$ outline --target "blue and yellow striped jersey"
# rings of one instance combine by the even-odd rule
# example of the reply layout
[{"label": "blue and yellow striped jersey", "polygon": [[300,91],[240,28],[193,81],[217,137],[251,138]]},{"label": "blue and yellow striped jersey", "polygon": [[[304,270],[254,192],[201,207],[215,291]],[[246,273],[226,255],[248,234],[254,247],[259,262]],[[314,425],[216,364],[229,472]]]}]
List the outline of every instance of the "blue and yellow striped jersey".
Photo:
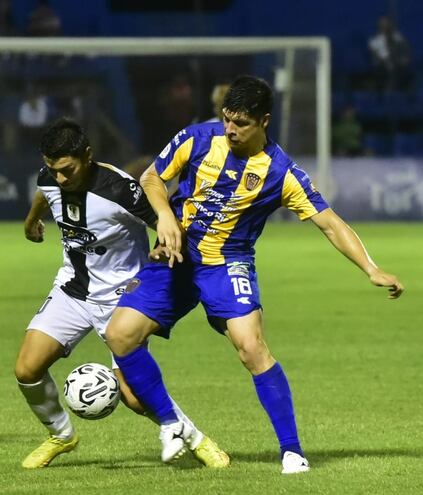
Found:
[{"label": "blue and yellow striped jersey", "polygon": [[232,261],[251,259],[254,255],[254,244],[261,233],[268,216],[280,206],[284,206],[296,213],[300,219],[304,220],[329,207],[313,186],[307,174],[296,165],[277,144],[269,140],[263,151],[248,158],[237,158],[227,145],[223,124],[219,122],[195,124],[179,132],[155,160],[155,168],[164,182],[179,175],[179,187],[170,200],[175,213],[186,230],[188,246],[192,261],[210,265],[217,265]]}]

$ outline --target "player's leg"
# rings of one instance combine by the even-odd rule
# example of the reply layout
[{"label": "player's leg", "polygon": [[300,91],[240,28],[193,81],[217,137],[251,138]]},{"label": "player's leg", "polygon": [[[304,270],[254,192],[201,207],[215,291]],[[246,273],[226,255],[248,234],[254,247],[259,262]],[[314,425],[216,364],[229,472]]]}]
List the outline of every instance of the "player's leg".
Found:
[{"label": "player's leg", "polygon": [[[199,430],[191,420],[182,410],[175,401],[171,398],[174,410],[179,420],[183,422],[187,427],[183,431],[191,432],[185,441],[195,458],[209,468],[224,468],[229,466],[230,462],[229,456],[222,450],[208,437],[203,432]],[[134,394],[126,382],[122,372],[117,368],[113,367],[113,370],[119,381],[120,385],[122,402],[131,410],[140,415],[147,417],[152,421],[160,426],[160,423],[153,413],[144,407]]]},{"label": "player's leg", "polygon": [[63,346],[53,338],[37,330],[27,330],[15,367],[15,373],[19,387],[27,402],[29,407],[41,423],[45,425],[50,435],[49,439],[26,457],[22,464],[26,468],[46,467],[56,455],[72,450],[78,442],[78,438],[74,431],[68,412],[62,406],[60,402],[57,387],[48,370],[51,365],[58,359],[63,356],[64,350]]},{"label": "player's leg", "polygon": [[59,454],[73,450],[78,442],[78,437],[75,432],[68,413],[61,405],[57,387],[49,372],[50,366],[60,358],[67,354],[88,331],[83,317],[78,312],[79,307],[72,299],[57,288],[53,288],[47,300],[31,321],[24,337],[15,366],[15,373],[19,387],[30,408],[37,418],[47,429],[50,437],[27,457],[23,462],[23,467],[30,468],[45,467]]},{"label": "player's leg", "polygon": [[60,437],[67,438],[71,437],[73,432],[68,413],[64,410],[59,401],[57,387],[48,370],[53,363],[63,356],[64,348],[58,341],[39,330],[28,329],[19,352],[15,367],[15,373],[19,387],[34,414],[47,428],[50,434]]},{"label": "player's leg", "polygon": [[210,266],[202,266],[196,267],[194,281],[200,287],[201,295],[201,301],[204,306],[210,322],[215,329],[227,335],[237,350],[241,361],[252,375],[257,394],[273,425],[280,444],[282,456],[289,452],[301,459],[305,463],[297,471],[308,469],[308,463],[303,457],[298,437],[291,394],[288,382],[280,364],[275,361],[266,344],[263,335],[263,327],[261,306],[257,276],[253,264],[247,261],[242,261],[214,267]]},{"label": "player's leg", "polygon": [[147,409],[132,392],[132,391],[126,382],[123,373],[117,368],[113,367],[113,371],[118,379],[121,393],[121,400],[124,405],[131,410],[137,414],[148,418],[159,426],[160,424],[157,418],[149,411]]},{"label": "player's leg", "polygon": [[114,312],[106,331],[106,341],[114,356],[116,362],[130,388],[136,397],[154,414],[161,426],[160,438],[162,442],[162,462],[170,462],[182,456],[185,451],[185,444],[183,438],[184,423],[179,421],[165,386],[159,366],[149,351],[146,344],[148,336],[160,330],[160,324],[138,311],[130,307],[117,307]]},{"label": "player's leg", "polygon": [[258,397],[263,407],[266,411],[272,423],[280,445],[283,469],[283,473],[287,474],[307,471],[309,466],[302,451],[298,435],[292,397],[287,378],[280,364],[272,356],[264,340],[263,333],[262,314],[261,310],[256,310],[244,316],[226,320],[226,334],[238,352],[241,362],[251,373]]},{"label": "player's leg", "polygon": [[246,315],[235,318],[228,319],[223,321],[225,334],[234,346],[242,363],[253,376],[263,373],[270,369],[276,362],[269,350],[263,336],[263,330],[262,311],[258,309]]},{"label": "player's leg", "polygon": [[187,430],[187,426],[178,418],[164,384],[160,369],[147,347],[146,343],[150,334],[168,332],[164,336],[169,336],[169,330],[178,319],[173,291],[174,287],[174,273],[181,274],[181,267],[176,267],[172,271],[166,264],[150,263],[128,284],[128,288],[122,296],[107,327],[105,336],[107,344],[112,351],[116,362],[133,394],[151,411],[158,420],[161,426],[160,438],[163,444],[162,457],[163,462],[169,462],[177,458],[185,452],[185,444],[184,439],[190,434]]},{"label": "player's leg", "polygon": [[161,424],[171,423],[178,420],[164,385],[160,369],[147,347],[147,338],[161,329],[159,324],[142,313],[130,307],[118,307],[114,312],[106,331],[106,341],[113,354],[116,362],[130,388],[146,407],[154,413]]}]

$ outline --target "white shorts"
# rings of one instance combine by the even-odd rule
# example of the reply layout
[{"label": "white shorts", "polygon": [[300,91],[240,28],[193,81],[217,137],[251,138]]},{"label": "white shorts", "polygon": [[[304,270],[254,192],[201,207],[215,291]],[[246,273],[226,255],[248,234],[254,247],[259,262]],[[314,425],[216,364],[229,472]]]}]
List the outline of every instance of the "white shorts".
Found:
[{"label": "white shorts", "polygon": [[[64,355],[68,356],[75,346],[93,329],[94,329],[101,339],[105,342],[105,332],[115,306],[114,304],[97,304],[76,299],[69,296],[58,287],[54,286],[44,303],[28,325],[27,329],[38,330],[50,336],[60,343],[64,348]],[[112,357],[112,368],[118,368]]]}]

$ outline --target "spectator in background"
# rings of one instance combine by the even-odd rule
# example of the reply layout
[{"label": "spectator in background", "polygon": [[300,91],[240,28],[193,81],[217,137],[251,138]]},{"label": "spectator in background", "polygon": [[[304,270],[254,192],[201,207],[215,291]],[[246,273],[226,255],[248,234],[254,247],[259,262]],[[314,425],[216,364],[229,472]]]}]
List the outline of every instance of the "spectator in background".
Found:
[{"label": "spectator in background", "polygon": [[48,99],[46,95],[32,87],[28,91],[26,98],[21,104],[19,108],[18,118],[19,122],[21,139],[28,145],[36,146],[39,139],[39,134],[44,128],[48,122],[49,112]]},{"label": "spectator in background", "polygon": [[49,0],[38,0],[38,4],[37,6],[30,15],[27,30],[27,34],[30,36],[51,37],[58,36],[61,34],[61,20],[49,4]]},{"label": "spectator in background", "polygon": [[171,135],[176,133],[178,129],[185,127],[191,123],[195,115],[195,98],[193,86],[185,74],[176,74],[161,90],[161,94],[159,100],[163,134],[167,129]]},{"label": "spectator in background", "polygon": [[336,156],[346,156],[350,157],[359,155],[362,151],[362,128],[360,123],[357,119],[355,109],[349,105],[343,111],[341,116],[334,124],[332,130],[333,151]]},{"label": "spectator in background", "polygon": [[210,96],[210,100],[212,104],[213,108],[213,113],[216,116],[206,121],[209,122],[215,122],[222,121],[223,119],[222,106],[224,98],[226,93],[229,88],[229,84],[225,83],[219,83],[214,86],[212,92]]},{"label": "spectator in background", "polygon": [[138,180],[141,175],[149,166],[154,158],[151,154],[143,154],[128,162],[123,168],[123,170],[133,177]]},{"label": "spectator in background", "polygon": [[368,45],[372,58],[374,73],[374,81],[377,89],[382,90],[404,90],[409,89],[412,81],[412,73],[410,65],[411,59],[409,44],[402,34],[396,30],[393,20],[387,16],[381,16],[378,21],[378,33],[369,39]]},{"label": "spectator in background", "polygon": [[32,128],[39,128],[43,126],[47,123],[48,111],[48,105],[46,96],[37,92],[34,90],[30,90],[27,99],[22,102],[19,111],[19,122],[23,127]]},{"label": "spectator in background", "polygon": [[[214,85],[210,97],[210,101],[212,105],[214,116],[205,122],[218,122],[223,120],[222,107],[224,97],[230,85],[227,83],[219,83]],[[142,154],[142,155],[131,161],[124,166],[125,171],[137,179],[150,166],[155,156],[151,154]],[[175,91],[177,96],[183,95],[182,101],[188,98],[189,104],[189,108],[191,108],[192,94],[192,90],[190,86],[187,86],[187,81],[181,76],[177,78],[177,84],[174,86],[179,90]],[[168,186],[171,192],[173,191],[177,181]],[[192,122],[198,122],[197,117]]]}]

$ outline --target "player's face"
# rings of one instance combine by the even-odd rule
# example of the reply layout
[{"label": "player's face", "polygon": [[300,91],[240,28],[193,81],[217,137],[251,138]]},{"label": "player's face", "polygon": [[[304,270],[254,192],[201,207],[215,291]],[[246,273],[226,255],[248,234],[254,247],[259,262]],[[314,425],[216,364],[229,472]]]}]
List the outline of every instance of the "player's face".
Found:
[{"label": "player's face", "polygon": [[223,119],[226,139],[229,147],[236,155],[243,156],[251,156],[256,154],[262,150],[265,145],[267,140],[266,135],[266,129],[269,123],[270,115],[265,115],[262,119],[258,120],[244,113],[240,113],[230,112],[227,108],[223,108]]},{"label": "player's face", "polygon": [[85,189],[89,176],[89,169],[92,156],[90,148],[88,148],[82,158],[78,158],[71,156],[67,156],[54,160],[44,156],[44,160],[51,174],[61,188],[66,191],[80,191]]}]

